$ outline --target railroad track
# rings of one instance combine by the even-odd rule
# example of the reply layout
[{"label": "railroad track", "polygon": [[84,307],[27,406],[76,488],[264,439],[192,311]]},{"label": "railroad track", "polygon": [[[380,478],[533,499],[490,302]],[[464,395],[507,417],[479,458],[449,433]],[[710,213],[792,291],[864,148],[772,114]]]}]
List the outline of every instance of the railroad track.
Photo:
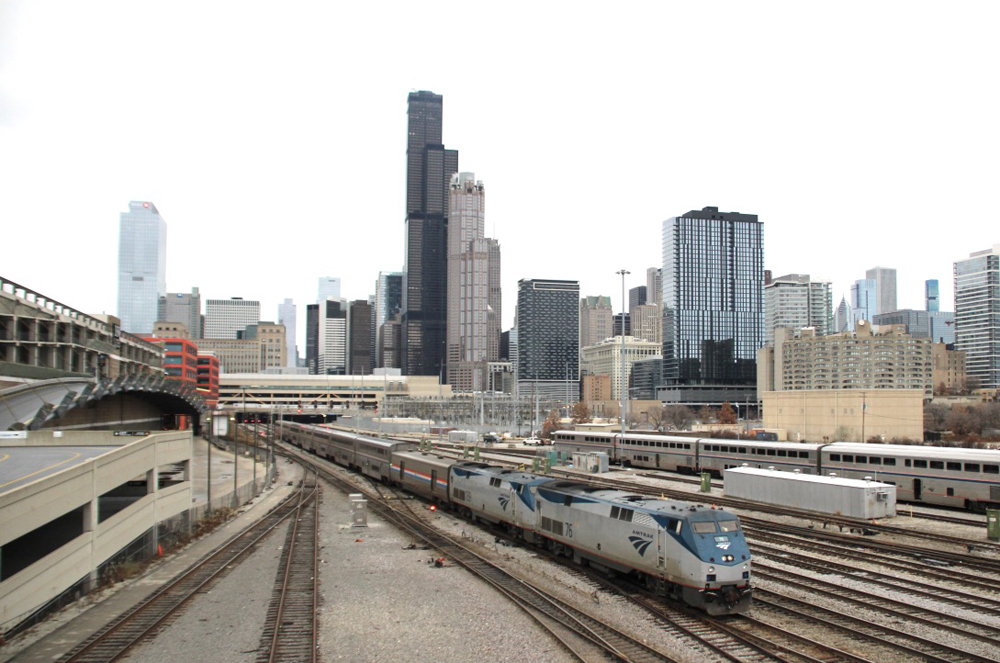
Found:
[{"label": "railroad track", "polygon": [[289,529],[279,564],[280,568],[260,644],[257,663],[296,663],[315,662],[317,658],[318,629],[317,624],[318,591],[319,507],[321,492],[314,489],[300,505]]},{"label": "railroad track", "polygon": [[297,492],[262,519],[234,537],[153,593],[120,617],[92,635],[60,659],[60,663],[103,663],[116,660],[140,643],[152,637],[179,615],[180,610],[196,595],[207,590],[211,585],[239,563],[276,529],[296,514],[304,498],[302,492],[310,489],[304,485]]},{"label": "railroad track", "polygon": [[377,491],[368,486],[362,487],[327,469],[323,463],[317,463],[318,468],[325,480],[350,492],[364,492],[369,498],[368,506],[380,516],[439,551],[451,562],[458,564],[494,587],[520,607],[564,646],[567,651],[582,661],[592,660],[596,652],[622,661],[645,662],[675,662],[670,655],[647,645],[641,641],[564,602],[542,589],[507,572],[475,552],[461,541],[434,529],[413,511],[408,499],[386,499],[381,486]]}]

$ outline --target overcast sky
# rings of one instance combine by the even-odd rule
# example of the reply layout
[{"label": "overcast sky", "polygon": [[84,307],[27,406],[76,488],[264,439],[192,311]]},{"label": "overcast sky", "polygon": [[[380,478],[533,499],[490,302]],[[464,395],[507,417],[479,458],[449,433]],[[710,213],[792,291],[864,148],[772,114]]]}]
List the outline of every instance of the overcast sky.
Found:
[{"label": "overcast sky", "polygon": [[318,276],[341,276],[343,297],[361,300],[373,293],[377,272],[402,270],[403,252],[407,92],[423,88],[444,95],[444,142],[487,188],[487,234],[500,240],[503,259],[503,325],[512,326],[518,278],[579,279],[583,295],[610,295],[621,310],[621,268],[631,271],[625,288],[645,284],[645,268],[660,265],[662,220],[704,206],[759,215],[765,229],[765,265],[777,276],[797,271],[833,281],[835,307],[852,282],[877,264],[898,269],[899,308],[923,308],[923,280],[940,279],[943,310],[953,310],[952,262],[1000,242],[998,65],[1000,4],[993,2],[638,2],[619,5],[573,2],[86,2],[0,0],[0,275],[83,311],[116,313],[119,216],[132,200],[152,200],[168,224],[167,291],[186,292],[197,285],[204,297],[260,299],[263,319],[275,320],[280,300],[291,296],[298,305],[301,353],[306,304],[315,302]]}]

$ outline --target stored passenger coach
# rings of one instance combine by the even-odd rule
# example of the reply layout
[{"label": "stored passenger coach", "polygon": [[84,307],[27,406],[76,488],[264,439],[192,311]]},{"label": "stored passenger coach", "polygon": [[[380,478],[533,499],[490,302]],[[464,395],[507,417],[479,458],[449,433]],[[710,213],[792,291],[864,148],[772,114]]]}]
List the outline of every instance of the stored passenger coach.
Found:
[{"label": "stored passenger coach", "polygon": [[1000,505],[1000,451],[927,446],[847,443],[815,444],[782,443],[656,435],[629,432],[625,434],[583,431],[557,431],[552,436],[554,448],[559,451],[602,451],[608,453],[609,461],[627,466],[645,467],[685,473],[708,472],[718,477],[726,468],[746,466],[818,474],[836,473],[840,476],[862,479],[867,476],[896,485],[898,500],[953,506],[979,511]]},{"label": "stored passenger coach", "polygon": [[750,567],[751,557],[737,516],[719,509],[621,492],[476,462],[465,461],[414,450],[411,443],[396,443],[316,426],[293,424],[281,428],[284,440],[376,479],[388,481],[473,519],[501,527],[514,536],[585,564],[631,576],[659,592],[716,615],[747,611],[751,600]]}]

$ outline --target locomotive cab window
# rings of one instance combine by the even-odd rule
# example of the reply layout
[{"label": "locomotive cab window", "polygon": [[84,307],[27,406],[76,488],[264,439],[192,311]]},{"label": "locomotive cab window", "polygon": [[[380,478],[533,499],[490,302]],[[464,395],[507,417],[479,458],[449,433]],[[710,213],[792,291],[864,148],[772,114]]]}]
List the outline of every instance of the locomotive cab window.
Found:
[{"label": "locomotive cab window", "polygon": [[498,478],[494,477],[490,479],[490,486],[495,487],[500,487],[501,485],[501,480]]},{"label": "locomotive cab window", "polygon": [[715,521],[697,521],[691,523],[693,531],[700,534],[713,533],[717,532]]},{"label": "locomotive cab window", "polygon": [[723,532],[739,531],[739,520],[731,520],[729,521],[719,521],[720,530]]}]

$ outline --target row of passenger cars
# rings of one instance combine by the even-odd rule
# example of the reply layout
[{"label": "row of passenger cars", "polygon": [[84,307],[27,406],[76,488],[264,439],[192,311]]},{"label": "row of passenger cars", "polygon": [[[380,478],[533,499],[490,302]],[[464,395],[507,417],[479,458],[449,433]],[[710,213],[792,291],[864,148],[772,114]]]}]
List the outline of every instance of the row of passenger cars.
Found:
[{"label": "row of passenger cars", "polygon": [[708,472],[718,477],[729,467],[749,466],[821,475],[835,474],[845,478],[871,479],[896,485],[897,500],[965,508],[976,511],[1000,507],[1000,451],[927,446],[844,443],[815,444],[747,441],[644,434],[635,432],[617,433],[589,431],[556,431],[552,437],[554,450],[568,452],[606,452],[610,462],[629,466],[653,468],[682,473]]},{"label": "row of passenger cars", "polygon": [[751,557],[737,516],[723,510],[602,488],[476,462],[464,461],[418,450],[413,443],[368,437],[320,426],[285,423],[280,436],[289,443],[377,480],[393,484],[475,520],[486,522],[507,530],[511,535],[587,565],[632,576],[659,592],[716,615],[744,612],[749,608],[751,597],[750,569]]}]

